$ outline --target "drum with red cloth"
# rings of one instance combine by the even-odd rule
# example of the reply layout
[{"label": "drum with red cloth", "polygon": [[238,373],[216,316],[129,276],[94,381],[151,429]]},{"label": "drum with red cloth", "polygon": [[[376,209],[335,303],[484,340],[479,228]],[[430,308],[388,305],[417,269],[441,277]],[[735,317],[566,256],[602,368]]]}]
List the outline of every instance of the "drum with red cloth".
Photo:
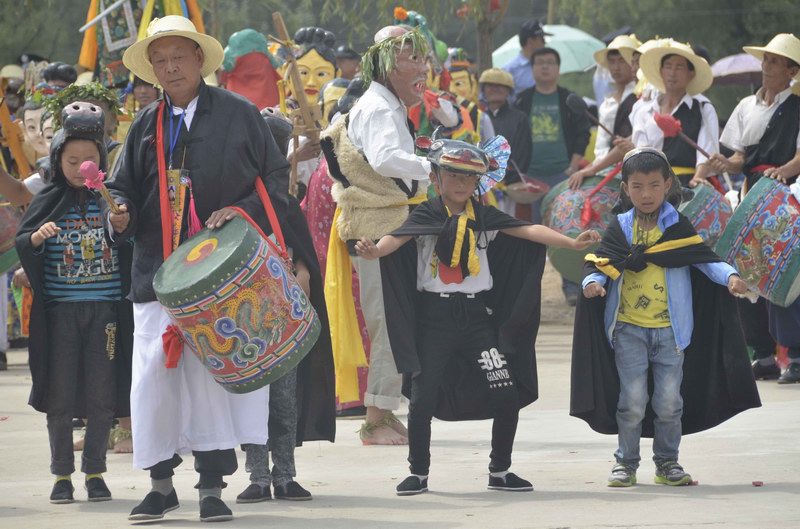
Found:
[{"label": "drum with red cloth", "polygon": [[723,195],[711,186],[705,185],[699,185],[693,189],[683,188],[683,200],[678,210],[686,216],[706,243],[713,248],[721,236],[733,213],[733,209]]},{"label": "drum with red cloth", "polygon": [[[604,179],[597,175],[584,180],[579,190],[571,190],[566,180],[551,189],[542,202],[542,212],[543,224],[567,236],[574,238],[587,229],[595,229],[602,235],[613,217],[611,211],[619,199],[620,181],[614,178],[595,191],[596,186]],[[548,247],[548,255],[552,264],[563,277],[575,283],[580,283],[583,278],[584,256],[597,248],[591,247],[585,250],[577,250]]]},{"label": "drum with red cloth", "polygon": [[158,300],[168,311],[181,332],[184,341],[202,361],[219,384],[232,393],[245,393],[256,390],[275,381],[297,365],[313,347],[321,331],[321,324],[315,310],[295,279],[284,253],[249,218],[236,217],[217,230],[204,229],[177,248],[163,264],[154,278],[154,286]]},{"label": "drum with red cloth", "polygon": [[716,246],[715,251],[737,269],[745,282],[753,289],[776,305],[788,308],[800,295],[800,204],[790,192],[789,187],[769,178],[761,178],[752,188],[734,212]]},{"label": "drum with red cloth", "polygon": [[4,273],[19,263],[19,261],[15,246],[16,233],[18,228],[21,215],[18,209],[6,203],[4,198],[0,196],[0,215],[0,274]]}]

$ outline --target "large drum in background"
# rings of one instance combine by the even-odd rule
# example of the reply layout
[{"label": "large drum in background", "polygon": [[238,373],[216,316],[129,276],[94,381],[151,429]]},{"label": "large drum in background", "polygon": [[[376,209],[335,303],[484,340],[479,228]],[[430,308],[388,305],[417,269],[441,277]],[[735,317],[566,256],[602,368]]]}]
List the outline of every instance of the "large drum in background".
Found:
[{"label": "large drum in background", "polygon": [[683,189],[683,195],[684,199],[679,208],[680,212],[686,216],[704,241],[713,248],[721,236],[733,213],[733,209],[723,195],[710,186],[706,185],[699,185],[692,189]]},{"label": "large drum in background", "polygon": [[[5,205],[0,205],[0,274],[3,274],[19,263],[19,261],[15,246],[16,233],[19,226],[21,215],[18,209],[7,204]],[[4,198],[0,195],[0,204],[6,202]]]},{"label": "large drum in background", "polygon": [[761,178],[749,192],[735,211],[715,248],[716,252],[735,267],[747,284],[773,303],[783,307],[791,305],[800,295],[800,205],[785,185],[768,178]]},{"label": "large drum in background", "polygon": [[[612,218],[611,210],[617,204],[619,197],[620,183],[619,179],[612,179],[591,198],[593,208],[597,215],[587,227],[582,227],[581,218],[584,204],[592,190],[603,178],[596,176],[584,180],[580,190],[570,190],[567,181],[562,182],[551,189],[541,203],[543,224],[567,236],[574,238],[587,229],[595,229],[602,235]],[[584,255],[595,251],[596,245],[581,251],[561,248],[548,248],[548,255],[553,266],[564,278],[579,284],[583,278]]]},{"label": "large drum in background", "polygon": [[217,382],[232,393],[245,393],[256,390],[278,379],[298,364],[312,348],[320,334],[321,324],[315,311],[272,241],[264,239],[257,228],[247,219],[236,217],[217,230],[204,229],[179,247],[163,264],[153,280],[157,297],[180,329],[186,342],[209,370]]}]

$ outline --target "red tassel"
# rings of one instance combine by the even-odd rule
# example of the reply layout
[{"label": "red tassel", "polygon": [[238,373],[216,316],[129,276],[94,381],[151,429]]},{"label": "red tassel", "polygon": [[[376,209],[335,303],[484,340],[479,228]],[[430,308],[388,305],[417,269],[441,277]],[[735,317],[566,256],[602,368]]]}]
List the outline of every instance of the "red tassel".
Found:
[{"label": "red tassel", "polygon": [[188,230],[188,236],[190,237],[194,235],[199,232],[202,228],[202,224],[197,214],[196,209],[191,182],[189,184],[189,207]]},{"label": "red tassel", "polygon": [[591,222],[593,210],[591,202],[591,198],[587,197],[583,205],[581,215],[581,223],[582,229],[586,230]]},{"label": "red tassel", "polygon": [[175,325],[169,325],[166,330],[162,335],[162,345],[166,355],[165,366],[167,368],[177,368],[181,356],[183,352],[183,337],[179,328]]}]

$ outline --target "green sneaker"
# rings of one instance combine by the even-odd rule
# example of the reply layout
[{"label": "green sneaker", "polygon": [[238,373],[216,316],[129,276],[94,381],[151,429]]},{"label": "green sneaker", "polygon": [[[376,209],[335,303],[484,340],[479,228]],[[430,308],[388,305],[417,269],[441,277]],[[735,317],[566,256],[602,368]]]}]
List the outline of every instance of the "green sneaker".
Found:
[{"label": "green sneaker", "polygon": [[612,468],[612,472],[608,479],[607,487],[630,487],[637,484],[636,475],[636,470],[628,466],[621,464],[617,464]]},{"label": "green sneaker", "polygon": [[663,484],[673,486],[679,486],[691,484],[692,479],[691,475],[685,472],[681,465],[680,465],[675,461],[669,461],[656,465],[655,479],[654,480],[656,484]]}]

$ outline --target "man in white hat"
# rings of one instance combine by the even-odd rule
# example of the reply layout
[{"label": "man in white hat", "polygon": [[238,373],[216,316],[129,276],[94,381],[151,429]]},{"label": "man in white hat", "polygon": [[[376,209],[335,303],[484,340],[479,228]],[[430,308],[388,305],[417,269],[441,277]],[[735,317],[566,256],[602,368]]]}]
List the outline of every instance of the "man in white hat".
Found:
[{"label": "man in white hat", "polygon": [[588,166],[572,174],[569,179],[570,188],[578,190],[585,178],[597,174],[612,165],[622,161],[624,155],[632,146],[630,139],[632,128],[629,118],[634,105],[638,99],[634,92],[636,85],[636,71],[638,67],[634,69],[634,56],[638,54],[637,49],[641,44],[634,34],[617,36],[605,49],[597,51],[594,56],[598,65],[608,69],[614,82],[614,90],[601,104],[598,109],[598,118],[601,124],[613,132],[613,137],[602,128],[598,128],[594,152],[594,161]]},{"label": "man in white hat", "polygon": [[689,45],[677,42],[671,39],[663,39],[653,47],[645,51],[640,58],[640,67],[648,81],[658,89],[659,95],[644,103],[634,111],[632,140],[635,147],[651,147],[661,150],[666,154],[670,164],[683,185],[693,187],[705,181],[712,172],[706,158],[678,137],[666,137],[653,118],[657,113],[671,115],[681,122],[683,132],[709,154],[719,153],[719,124],[715,108],[707,99],[698,97],[713,83],[713,75],[707,62],[696,54]]},{"label": "man in white hat", "polygon": [[[800,72],[800,40],[790,33],[777,34],[766,46],[745,46],[743,50],[762,61],[762,87],[753,95],[746,97],[736,106],[722,134],[720,141],[735,152],[728,158],[716,153],[710,163],[716,172],[745,173],[747,190],[763,177],[769,177],[786,184],[792,183],[800,172],[800,96],[793,94],[790,85]],[[800,383],[800,300],[787,308],[782,308],[760,299],[755,305],[740,303],[740,310],[746,311],[742,318],[748,343],[755,348],[756,358],[753,363],[753,372],[757,379],[778,379],[778,383]],[[789,347],[790,367],[782,375],[774,359],[774,341],[770,340],[770,334],[781,344]]]},{"label": "man in white hat", "polygon": [[[223,61],[223,47],[212,37],[198,33],[189,18],[168,16],[151,21],[146,38],[130,46],[122,56],[126,67],[140,79],[163,88],[164,97],[142,109],[131,126],[116,171],[108,185],[124,212],[116,215],[106,210],[116,239],[136,238],[129,299],[134,303],[135,332],[131,398],[134,449],[133,467],[149,470],[153,488],[128,518],[135,521],[157,520],[180,505],[171,479],[181,460],[178,454],[193,451],[195,470],[199,473],[200,521],[223,521],[232,519],[232,513],[221,499],[224,477],[238,469],[234,448],[245,443],[262,444],[267,443],[268,387],[242,395],[231,394],[216,383],[196,355],[186,348],[175,368],[166,368],[162,336],[171,322],[166,311],[156,298],[152,278],[167,256],[203,222],[209,228],[218,228],[239,214],[232,207],[242,208],[267,234],[272,231],[263,206],[254,190],[259,176],[268,190],[288,245],[294,249],[295,260],[307,262],[302,230],[290,221],[292,204],[288,197],[288,165],[255,105],[237,95],[205,84],[202,78],[213,73]],[[161,193],[159,183],[162,178],[185,188],[185,193]],[[308,285],[308,269],[297,261],[299,283]],[[185,195],[195,206],[171,197]],[[165,215],[169,226],[161,226]],[[157,160],[163,152],[163,165]]]}]

